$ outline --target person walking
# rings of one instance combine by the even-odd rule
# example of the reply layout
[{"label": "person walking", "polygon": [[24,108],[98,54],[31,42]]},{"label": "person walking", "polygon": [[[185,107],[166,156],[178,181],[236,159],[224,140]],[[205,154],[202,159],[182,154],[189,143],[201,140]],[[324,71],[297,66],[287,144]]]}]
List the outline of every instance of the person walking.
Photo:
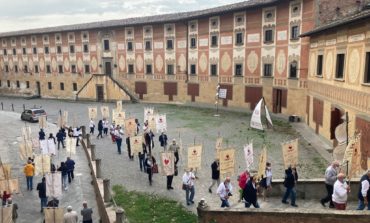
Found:
[{"label": "person walking", "polygon": [[74,178],[74,172],[75,164],[74,160],[73,160],[69,157],[67,157],[67,159],[65,163],[67,169],[68,181],[70,184],[71,182]]},{"label": "person walking", "polygon": [[193,172],[192,173],[193,169],[191,167],[190,169],[186,169],[182,179],[183,187],[184,190],[185,188],[186,201],[187,205],[194,204],[194,201],[193,201],[195,193],[195,189],[194,185],[195,181],[195,176]]},{"label": "person walking", "polygon": [[120,126],[118,124],[117,126],[114,133],[115,137],[116,144],[117,146],[118,154],[121,154],[121,148],[122,144],[123,132]]},{"label": "person walking", "polygon": [[367,205],[367,210],[370,210],[370,205],[369,201],[370,191],[370,169],[360,178],[360,183],[358,195],[359,200],[359,204],[357,210],[364,210]]},{"label": "person walking", "polygon": [[126,145],[128,153],[128,156],[130,160],[134,160],[134,156],[131,154],[131,150],[130,137],[128,137],[130,136],[126,137]]},{"label": "person walking", "polygon": [[174,170],[173,174],[169,175],[166,176],[167,180],[167,190],[173,190],[174,188],[172,187],[172,183],[176,168],[177,168],[174,163]]},{"label": "person walking", "polygon": [[212,193],[212,188],[216,183],[216,187],[218,187],[220,184],[220,175],[219,160],[217,157],[214,162],[211,164],[212,176],[212,182],[208,189],[209,193]]},{"label": "person walking", "polygon": [[145,143],[142,143],[142,152],[139,152],[138,154],[139,162],[140,170],[146,172],[145,157],[146,152],[146,148]]},{"label": "person walking", "polygon": [[172,142],[173,143],[169,146],[168,151],[170,151],[174,152],[175,160],[175,164],[176,166],[179,160],[179,149],[180,149],[178,145],[176,143],[176,139],[173,139]]},{"label": "person walking", "polygon": [[61,173],[62,179],[62,185],[65,191],[66,189],[67,191],[68,187],[67,185],[69,184],[67,182],[68,178],[68,172],[67,168],[65,164],[65,162],[61,162],[61,164],[59,168],[58,167],[58,171],[62,172]]},{"label": "person walking", "polygon": [[289,168],[285,170],[285,175],[284,186],[286,187],[286,191],[281,202],[285,204],[289,204],[287,201],[287,200],[290,195],[291,202],[291,206],[296,207],[298,207],[298,205],[296,205],[296,192],[295,187],[297,183],[298,178],[298,174],[295,167],[289,167]]},{"label": "person walking", "polygon": [[47,141],[48,154],[51,155],[56,155],[55,146],[56,148],[56,142],[55,138],[51,132],[49,135],[49,137]]},{"label": "person walking", "polygon": [[346,208],[346,206],[348,194],[350,191],[350,189],[346,182],[344,180],[345,176],[342,172],[337,175],[337,179],[335,183],[334,184],[332,197],[332,201],[334,205],[336,210],[345,210]]},{"label": "person walking", "polygon": [[325,207],[325,203],[329,202],[329,208],[334,208],[334,205],[332,200],[333,190],[333,186],[337,179],[337,168],[339,168],[339,162],[337,161],[333,161],[331,165],[326,169],[325,174],[325,188],[326,186],[327,195],[319,201],[323,207]]},{"label": "person walking", "polygon": [[103,121],[103,133],[107,136],[108,135],[109,121],[108,120],[104,118]]},{"label": "person walking", "polygon": [[93,212],[92,208],[89,208],[87,204],[87,201],[84,201],[83,204],[83,209],[81,211],[82,219],[82,223],[90,223],[94,222],[92,220],[92,216]]},{"label": "person walking", "polygon": [[90,130],[90,134],[94,135],[95,125],[95,123],[93,119],[91,119],[89,125]]},{"label": "person walking", "polygon": [[168,140],[167,136],[163,130],[161,134],[159,137],[160,146],[164,148],[165,151],[167,147],[167,140]]},{"label": "person walking", "polygon": [[63,217],[64,221],[64,223],[78,223],[78,216],[76,212],[77,211],[73,211],[72,206],[68,206],[67,209],[67,213],[65,213]]},{"label": "person walking", "polygon": [[145,166],[148,176],[150,187],[152,184],[152,177],[153,173],[152,169],[153,167],[156,163],[156,161],[154,157],[150,154],[149,154],[147,158],[145,160]]},{"label": "person walking", "polygon": [[24,167],[24,173],[26,177],[27,185],[27,190],[32,190],[33,188],[33,177],[35,173],[35,169],[33,165],[31,160],[28,160],[26,165]]},{"label": "person walking", "polygon": [[43,129],[41,128],[39,132],[39,140],[45,140],[45,133]]},{"label": "person walking", "polygon": [[245,201],[245,207],[248,208],[252,205],[256,208],[260,208],[260,207],[258,203],[257,198],[258,186],[256,182],[257,180],[257,175],[253,175],[255,176],[251,176],[243,190],[243,197]]},{"label": "person walking", "polygon": [[80,130],[81,128],[76,127],[74,128],[73,129],[73,137],[76,138],[76,146],[79,146],[79,136],[81,135]]},{"label": "person walking", "polygon": [[99,134],[97,135],[97,139],[99,139],[99,135],[102,139],[103,137],[103,121],[101,120],[99,120],[98,125],[98,130]]},{"label": "person walking", "polygon": [[43,212],[43,208],[45,208],[47,206],[48,198],[46,194],[46,180],[44,176],[42,179],[42,182],[38,183],[37,187],[39,198],[40,198],[41,208],[40,212]]},{"label": "person walking", "polygon": [[250,177],[250,174],[248,170],[247,169],[241,173],[238,177],[239,193],[239,203],[243,198],[243,192],[248,181]]},{"label": "person walking", "polygon": [[56,135],[57,140],[58,144],[58,151],[60,148],[60,144],[62,144],[62,148],[65,148],[64,142],[64,138],[65,138],[64,134],[62,130],[59,130],[57,134]]},{"label": "person walking", "polygon": [[9,197],[10,199],[11,195],[12,194],[8,194],[7,191],[3,191],[3,194],[1,195],[2,203],[3,206],[7,204],[6,203]]},{"label": "person walking", "polygon": [[262,187],[262,191],[263,201],[265,201],[266,200],[267,192],[271,190],[272,186],[272,174],[271,163],[267,162],[266,165],[265,174],[263,179],[261,180],[260,185]]},{"label": "person walking", "polygon": [[217,193],[219,196],[221,200],[221,208],[228,207],[230,207],[229,201],[229,197],[232,196],[232,187],[230,177],[226,177],[225,181],[219,184],[218,188],[217,189]]}]

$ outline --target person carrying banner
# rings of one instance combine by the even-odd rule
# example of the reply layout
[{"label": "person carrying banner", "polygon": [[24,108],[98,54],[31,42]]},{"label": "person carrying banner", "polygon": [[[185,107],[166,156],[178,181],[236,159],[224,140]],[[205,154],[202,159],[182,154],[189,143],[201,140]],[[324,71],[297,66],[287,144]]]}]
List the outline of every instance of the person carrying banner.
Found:
[{"label": "person carrying banner", "polygon": [[73,160],[69,157],[67,157],[67,159],[65,163],[67,169],[68,181],[70,184],[71,182],[74,178],[74,172],[75,164],[74,160]]},{"label": "person carrying banner", "polygon": [[118,124],[117,126],[114,133],[115,139],[117,146],[118,154],[121,154],[121,149],[123,134],[123,132],[120,126]]},{"label": "person carrying banner", "polygon": [[68,170],[65,164],[65,162],[61,162],[61,163],[60,167],[57,170],[61,172],[62,179],[62,183],[64,190],[67,190],[68,188]]},{"label": "person carrying banner", "polygon": [[286,204],[290,204],[287,201],[287,200],[290,195],[291,202],[291,206],[296,207],[298,207],[295,202],[296,200],[296,192],[295,187],[297,183],[298,178],[298,174],[296,168],[294,167],[287,167],[289,168],[285,170],[285,174],[284,185],[286,187],[286,191],[283,197],[282,202],[282,203]]},{"label": "person carrying banner", "polygon": [[179,160],[179,149],[180,149],[176,142],[176,139],[173,139],[172,142],[173,143],[169,146],[168,151],[173,152],[174,152],[175,160],[175,164],[176,166]]},{"label": "person carrying banner", "polygon": [[336,210],[345,210],[346,208],[346,206],[348,194],[350,191],[350,189],[346,182],[344,180],[345,176],[342,172],[337,175],[337,179],[335,183],[334,184],[332,197],[332,201],[334,205]]},{"label": "person carrying banner", "polygon": [[65,136],[62,129],[60,129],[56,135],[57,140],[58,144],[58,151],[60,148],[60,144],[62,144],[62,148],[65,148],[64,141]]},{"label": "person carrying banner", "polygon": [[[174,188],[173,189],[172,184],[173,178],[175,173],[171,175],[167,175],[167,190],[173,190]],[[177,168],[174,164],[174,170]]]},{"label": "person carrying banner", "polygon": [[99,135],[102,139],[103,137],[103,127],[104,129],[103,124],[103,120],[99,120],[98,125],[98,130],[99,134],[97,135],[97,139],[99,139]]},{"label": "person carrying banner", "polygon": [[134,156],[132,155],[131,150],[130,137],[128,137],[130,136],[126,137],[126,145],[128,153],[128,155],[129,159],[133,161],[134,160]]},{"label": "person carrying banner", "polygon": [[140,170],[146,172],[145,157],[146,152],[146,148],[145,143],[142,143],[142,152],[139,152],[138,155],[139,160]]},{"label": "person carrying banner", "polygon": [[248,181],[244,188],[243,193],[243,197],[245,201],[245,207],[248,208],[252,205],[256,208],[260,208],[260,207],[257,200],[257,196],[258,186],[256,182],[257,180],[257,175],[253,175],[255,176],[251,176]]},{"label": "person carrying banner", "polygon": [[221,200],[221,208],[228,207],[230,207],[229,201],[228,201],[230,196],[232,196],[232,187],[230,177],[226,177],[225,181],[219,184],[219,185],[217,189],[217,193],[219,196]]},{"label": "person carrying banner", "polygon": [[148,155],[148,156],[145,160],[145,165],[148,176],[150,187],[152,184],[152,176],[153,174],[152,169],[155,164],[156,164],[156,160],[155,159],[152,155]]},{"label": "person carrying banner", "polygon": [[368,170],[367,170],[366,174],[363,175],[360,180],[359,193],[358,191],[359,204],[357,210],[364,210],[367,205],[367,210],[370,210],[370,205],[369,201],[370,191],[370,169]]},{"label": "person carrying banner", "polygon": [[43,129],[41,128],[39,132],[39,140],[45,140],[45,133]]},{"label": "person carrying banner", "polygon": [[107,137],[108,134],[109,122],[105,117],[103,120],[103,135],[104,133]]},{"label": "person carrying banner", "polygon": [[261,180],[260,185],[262,188],[262,193],[264,202],[265,201],[267,193],[267,191],[270,191],[272,187],[272,174],[271,163],[267,162],[266,163],[266,168],[264,178]]},{"label": "person carrying banner", "polygon": [[95,121],[94,123],[93,119],[91,119],[89,125],[90,130],[90,134],[94,135],[95,125]]},{"label": "person carrying banner", "polygon": [[217,188],[219,184],[220,186],[220,167],[219,160],[217,157],[214,162],[211,164],[212,176],[212,182],[208,189],[209,193],[212,193],[212,187],[217,183],[216,187],[217,185]]},{"label": "person carrying banner", "polygon": [[33,165],[31,160],[28,160],[27,163],[24,168],[24,173],[26,177],[27,183],[27,190],[32,190],[33,188],[33,177],[35,173],[35,170],[34,165]]},{"label": "person carrying banner", "polygon": [[243,192],[248,181],[250,177],[250,174],[248,170],[245,170],[245,171],[241,173],[238,177],[238,184],[240,189],[239,190],[239,203],[243,198]]},{"label": "person carrying banner", "polygon": [[334,205],[332,199],[334,182],[335,183],[337,179],[337,168],[339,168],[339,162],[337,161],[333,161],[331,165],[326,169],[325,174],[325,185],[327,193],[326,197],[322,198],[320,201],[321,205],[324,207],[325,207],[325,203],[330,202],[329,207],[330,208],[334,208]]},{"label": "person carrying banner", "polygon": [[39,195],[41,205],[41,209],[40,212],[43,212],[43,208],[47,206],[48,198],[46,194],[46,180],[44,176],[42,179],[42,182],[38,183],[37,188]]},{"label": "person carrying banner", "polygon": [[185,172],[182,179],[183,187],[183,188],[185,191],[187,205],[194,204],[194,201],[193,201],[195,193],[194,183],[195,181],[195,176],[193,172],[192,173],[193,169],[191,168],[187,168],[185,171]]},{"label": "person carrying banner", "polygon": [[73,129],[73,137],[76,138],[76,146],[79,146],[79,137],[81,133],[80,134],[80,130],[81,128],[76,127],[74,128]]},{"label": "person carrying banner", "polygon": [[165,151],[167,147],[167,140],[168,140],[167,136],[163,130],[161,134],[159,137],[160,146],[164,148]]}]

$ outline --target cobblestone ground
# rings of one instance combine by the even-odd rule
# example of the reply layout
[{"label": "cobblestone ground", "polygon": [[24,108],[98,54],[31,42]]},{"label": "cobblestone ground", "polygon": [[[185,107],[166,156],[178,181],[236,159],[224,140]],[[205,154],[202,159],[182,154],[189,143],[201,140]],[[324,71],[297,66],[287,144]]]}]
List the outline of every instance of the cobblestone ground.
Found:
[{"label": "cobblestone ground", "polygon": [[[214,109],[198,109],[173,105],[141,104],[123,104],[127,116],[137,117],[142,124],[143,120],[143,109],[147,106],[154,107],[157,112],[167,114],[168,130],[167,134],[169,139],[182,137],[183,148],[194,144],[202,144],[204,149],[201,169],[197,171],[198,180],[195,187],[196,192],[195,201],[203,197],[212,205],[218,206],[220,202],[215,193],[217,187],[213,187],[213,194],[208,193],[208,187],[210,183],[210,166],[215,156],[214,149],[215,141],[218,135],[224,137],[225,146],[235,148],[237,160],[236,173],[241,172],[244,168],[243,145],[253,139],[256,163],[263,144],[268,145],[268,161],[272,162],[275,178],[283,178],[283,161],[281,153],[281,142],[298,137],[300,138],[300,163],[299,172],[301,178],[313,178],[322,176],[327,163],[306,140],[302,137],[284,120],[274,118],[275,131],[268,130],[264,133],[248,129],[250,116],[247,112],[243,113],[228,111],[220,111],[220,117],[214,117]],[[181,189],[181,177],[186,164],[185,153],[180,157],[179,176],[174,177],[173,185],[176,189],[168,191],[166,187],[166,177],[155,174],[153,186],[149,186],[147,174],[140,172],[138,160],[129,161],[125,145],[123,143],[123,155],[118,155],[116,145],[112,143],[109,136],[98,140],[92,136],[92,143],[96,144],[98,157],[102,159],[102,177],[111,179],[111,185],[121,184],[128,189],[153,193],[169,197],[185,204],[185,193]],[[27,100],[15,98],[8,98],[2,97],[0,101],[4,106],[4,110],[10,110],[13,102],[16,111],[20,112],[24,103],[26,107],[41,106],[47,111],[49,121],[56,122],[59,110],[68,110],[70,123],[74,121],[80,125],[88,125],[87,106],[100,106],[102,103],[90,102],[70,102],[54,100]],[[158,134],[156,134],[155,141],[154,156],[159,160],[159,154],[163,149],[159,147]],[[237,203],[237,197],[233,196],[231,203]],[[237,188],[236,174],[232,181]],[[112,103],[104,104],[112,108],[116,105]],[[195,204],[188,209],[195,211]]]}]

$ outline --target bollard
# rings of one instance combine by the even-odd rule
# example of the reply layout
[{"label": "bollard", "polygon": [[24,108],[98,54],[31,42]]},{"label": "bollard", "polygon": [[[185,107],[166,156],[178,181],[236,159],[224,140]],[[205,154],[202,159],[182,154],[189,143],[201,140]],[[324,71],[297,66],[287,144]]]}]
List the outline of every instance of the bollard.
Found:
[{"label": "bollard", "polygon": [[1,102],[1,107],[3,111],[3,102]]},{"label": "bollard", "polygon": [[96,161],[96,154],[95,156],[96,152],[96,145],[95,144],[91,144],[90,146],[91,152],[91,159],[92,161]]},{"label": "bollard", "polygon": [[116,209],[116,219],[115,223],[123,223],[124,218],[124,214],[125,214],[123,209],[119,207]]},{"label": "bollard", "polygon": [[101,178],[101,159],[97,159],[95,160],[96,164],[95,162],[96,166],[96,178]]},{"label": "bollard", "polygon": [[110,187],[110,181],[109,179],[105,179],[103,180],[104,196],[104,202],[110,202],[111,198]]},{"label": "bollard", "polygon": [[90,134],[86,134],[86,139],[87,145],[86,143],[87,148],[90,148],[91,147]]},{"label": "bollard", "polygon": [[23,111],[25,111],[25,104],[23,104]]},{"label": "bollard", "polygon": [[12,111],[14,111],[14,105],[12,103],[11,107],[12,105]]},{"label": "bollard", "polygon": [[81,126],[82,136],[83,140],[84,139],[86,138],[86,127],[85,126]]}]

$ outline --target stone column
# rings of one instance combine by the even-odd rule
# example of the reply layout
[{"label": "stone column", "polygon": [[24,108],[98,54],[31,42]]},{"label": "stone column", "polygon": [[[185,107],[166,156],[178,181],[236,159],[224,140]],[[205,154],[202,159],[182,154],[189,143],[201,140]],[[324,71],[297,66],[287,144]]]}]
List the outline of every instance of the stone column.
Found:
[{"label": "stone column", "polygon": [[123,223],[123,221],[125,217],[125,213],[123,209],[119,207],[116,209],[116,219],[115,223]]},{"label": "stone column", "polygon": [[97,178],[101,178],[101,159],[96,159],[95,163],[96,165],[96,176]]},{"label": "stone column", "polygon": [[94,161],[96,160],[96,145],[95,144],[91,144],[90,146],[91,152],[91,160]]},{"label": "stone column", "polygon": [[111,198],[110,187],[110,181],[109,179],[105,179],[103,180],[104,196],[104,202],[110,202]]},{"label": "stone column", "polygon": [[86,127],[85,126],[81,126],[82,136],[83,140],[84,139],[86,138]]},{"label": "stone column", "polygon": [[90,134],[86,134],[86,140],[87,144],[86,147],[89,148],[90,148],[91,144],[90,138]]}]

